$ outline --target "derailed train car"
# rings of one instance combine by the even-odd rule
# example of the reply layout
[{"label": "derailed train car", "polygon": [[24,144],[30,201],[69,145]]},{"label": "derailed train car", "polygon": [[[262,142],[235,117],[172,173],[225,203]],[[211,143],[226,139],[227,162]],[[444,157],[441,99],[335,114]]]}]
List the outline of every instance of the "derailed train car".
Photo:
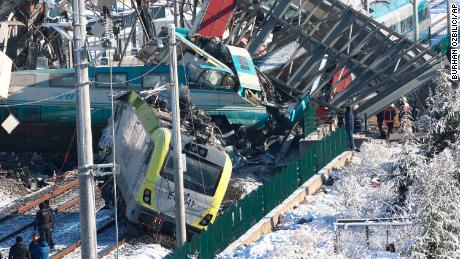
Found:
[{"label": "derailed train car", "polygon": [[[133,91],[119,97],[115,118],[115,156],[116,162],[119,166],[119,173],[117,180],[119,206],[128,220],[131,231],[134,226],[142,226],[159,231],[161,227],[174,224],[175,213],[173,160],[169,113],[153,108]],[[199,143],[190,135],[182,133],[182,146],[186,159],[184,177],[186,224],[189,232],[196,232],[204,228],[215,220],[221,203],[224,197],[231,176],[232,166],[229,156],[217,146],[206,143]],[[110,124],[100,143],[101,147],[111,150],[108,140],[112,138]],[[102,192],[106,201],[114,198],[112,188],[107,188]],[[109,151],[107,158],[112,158],[111,151]]]}]

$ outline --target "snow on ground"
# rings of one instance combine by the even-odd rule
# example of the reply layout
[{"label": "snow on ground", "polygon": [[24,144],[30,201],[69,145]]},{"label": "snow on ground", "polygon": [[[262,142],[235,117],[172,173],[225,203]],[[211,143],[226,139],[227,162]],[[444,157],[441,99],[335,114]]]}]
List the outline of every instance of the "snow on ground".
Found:
[{"label": "snow on ground", "polygon": [[35,194],[33,193],[29,193],[21,180],[6,177],[1,170],[1,164],[0,167],[0,183],[1,181],[0,190],[0,211],[7,208],[7,207],[16,202],[30,196]]},{"label": "snow on ground", "polygon": [[17,198],[15,195],[7,190],[5,190],[2,188],[0,188],[0,208],[1,210],[4,206],[9,205]]},{"label": "snow on ground", "polygon": [[[139,243],[135,245],[127,244],[120,246],[118,254],[119,258],[134,259],[159,259],[164,257],[170,253],[171,251],[157,244],[147,244]],[[116,258],[116,251],[114,251],[104,258]]]},{"label": "snow on ground", "polygon": [[[295,209],[286,213],[282,219],[278,230],[264,236],[246,247],[241,248],[231,255],[218,255],[222,258],[350,258],[347,254],[334,255],[334,234],[333,223],[340,218],[356,218],[381,217],[383,212],[387,209],[386,204],[396,196],[395,189],[392,181],[382,181],[380,187],[376,188],[372,187],[370,183],[372,178],[377,177],[384,179],[391,166],[392,156],[400,147],[396,144],[388,144],[384,142],[374,140],[369,143],[364,143],[360,153],[355,153],[350,165],[343,170],[333,174],[336,180],[332,187],[325,188],[325,191],[309,197],[306,203],[302,204]],[[360,254],[360,259],[373,256],[371,252]],[[301,219],[310,223],[297,224]]]},{"label": "snow on ground", "polygon": [[[56,251],[58,251],[65,248],[69,245],[79,240],[80,234],[80,228],[79,213],[75,212],[64,212],[56,214],[56,222],[55,229],[53,232],[53,238],[56,243]],[[98,228],[110,221],[112,214],[113,214],[111,210],[105,210],[101,210],[96,213],[96,224]],[[0,247],[0,251],[4,253],[15,243],[14,237],[1,243]],[[33,226],[18,234],[24,238],[26,244],[29,244],[33,231]],[[29,221],[33,221],[34,217],[35,216],[29,215],[22,217],[17,217],[20,218],[28,217]],[[24,224],[22,223],[20,224],[12,223],[10,224],[18,227]]]}]

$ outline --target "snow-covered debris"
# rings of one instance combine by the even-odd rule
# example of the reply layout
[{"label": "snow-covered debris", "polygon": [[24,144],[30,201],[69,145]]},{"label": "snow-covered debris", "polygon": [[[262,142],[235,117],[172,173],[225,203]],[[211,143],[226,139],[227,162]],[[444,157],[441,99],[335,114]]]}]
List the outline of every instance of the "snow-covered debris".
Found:
[{"label": "snow-covered debris", "polygon": [[[350,251],[346,250],[340,254],[334,254],[334,231],[333,224],[337,219],[344,218],[382,217],[390,210],[396,196],[396,186],[390,176],[393,160],[392,155],[400,149],[400,145],[387,143],[380,141],[373,141],[362,145],[361,153],[355,153],[351,163],[348,167],[341,171],[334,173],[335,183],[332,187],[328,187],[322,192],[307,198],[307,202],[295,209],[286,213],[282,218],[278,230],[263,237],[246,247],[240,249],[231,255],[218,255],[222,258],[349,258]],[[357,258],[372,258],[375,251],[364,250],[360,253]],[[376,177],[380,178],[380,187],[372,187],[371,180]]]}]

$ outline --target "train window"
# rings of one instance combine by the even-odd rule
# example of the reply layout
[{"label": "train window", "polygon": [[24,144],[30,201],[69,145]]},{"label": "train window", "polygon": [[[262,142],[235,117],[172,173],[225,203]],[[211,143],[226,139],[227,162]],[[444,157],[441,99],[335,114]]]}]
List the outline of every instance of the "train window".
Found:
[{"label": "train window", "polygon": [[148,74],[143,76],[142,79],[142,87],[145,88],[156,88],[161,86],[169,82],[169,74],[165,73],[154,74],[152,73],[153,74]]},{"label": "train window", "polygon": [[401,32],[404,33],[410,31],[413,27],[413,17],[411,16],[405,19],[401,22]]},{"label": "train window", "polygon": [[244,70],[250,71],[251,70],[249,66],[249,63],[247,58],[242,56],[237,56],[238,64],[239,62],[240,67]]},{"label": "train window", "polygon": [[166,12],[165,7],[154,7],[150,9],[150,13],[154,20],[164,18],[166,17]]},{"label": "train window", "polygon": [[[214,196],[220,177],[223,168],[209,163],[203,159],[196,159],[188,155],[186,161],[187,161],[186,168],[187,169],[184,173],[184,184],[185,188],[210,196]],[[162,176],[174,182],[174,170],[173,161],[172,157],[169,157],[166,166],[162,172]]]},{"label": "train window", "polygon": [[34,86],[36,81],[36,75],[32,74],[13,74],[11,75],[10,84],[12,86]]},{"label": "train window", "polygon": [[68,74],[51,74],[49,75],[50,79],[49,84],[51,87],[74,87],[75,85],[75,81],[74,74],[70,73],[66,73]]},{"label": "train window", "polygon": [[[112,83],[114,88],[126,88],[127,86],[127,82],[128,78],[127,77],[127,73],[113,73],[112,79]],[[108,73],[97,73],[96,76],[96,86],[99,87],[106,88],[110,88],[110,74]]]},{"label": "train window", "polygon": [[424,8],[424,9],[418,11],[419,21],[422,21],[427,19],[428,17],[428,8]]}]

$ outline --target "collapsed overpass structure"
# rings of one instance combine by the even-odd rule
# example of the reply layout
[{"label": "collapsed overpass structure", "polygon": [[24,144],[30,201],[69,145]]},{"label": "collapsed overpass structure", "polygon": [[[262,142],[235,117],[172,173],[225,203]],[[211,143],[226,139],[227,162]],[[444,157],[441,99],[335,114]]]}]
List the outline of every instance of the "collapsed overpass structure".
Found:
[{"label": "collapsed overpass structure", "polygon": [[[336,107],[341,107],[347,104],[360,104],[357,112],[361,115],[372,115],[405,95],[418,95],[417,89],[425,85],[436,73],[440,66],[440,57],[435,55],[429,48],[410,40],[377,22],[364,13],[356,10],[336,0],[272,0],[268,1],[246,1],[238,6],[233,18],[235,25],[226,41],[231,44],[246,42],[249,52],[258,57],[257,64],[277,84],[299,94],[308,94],[326,104]],[[332,78],[340,72],[338,83],[351,76],[355,79],[340,93],[333,93],[331,85]]]}]

